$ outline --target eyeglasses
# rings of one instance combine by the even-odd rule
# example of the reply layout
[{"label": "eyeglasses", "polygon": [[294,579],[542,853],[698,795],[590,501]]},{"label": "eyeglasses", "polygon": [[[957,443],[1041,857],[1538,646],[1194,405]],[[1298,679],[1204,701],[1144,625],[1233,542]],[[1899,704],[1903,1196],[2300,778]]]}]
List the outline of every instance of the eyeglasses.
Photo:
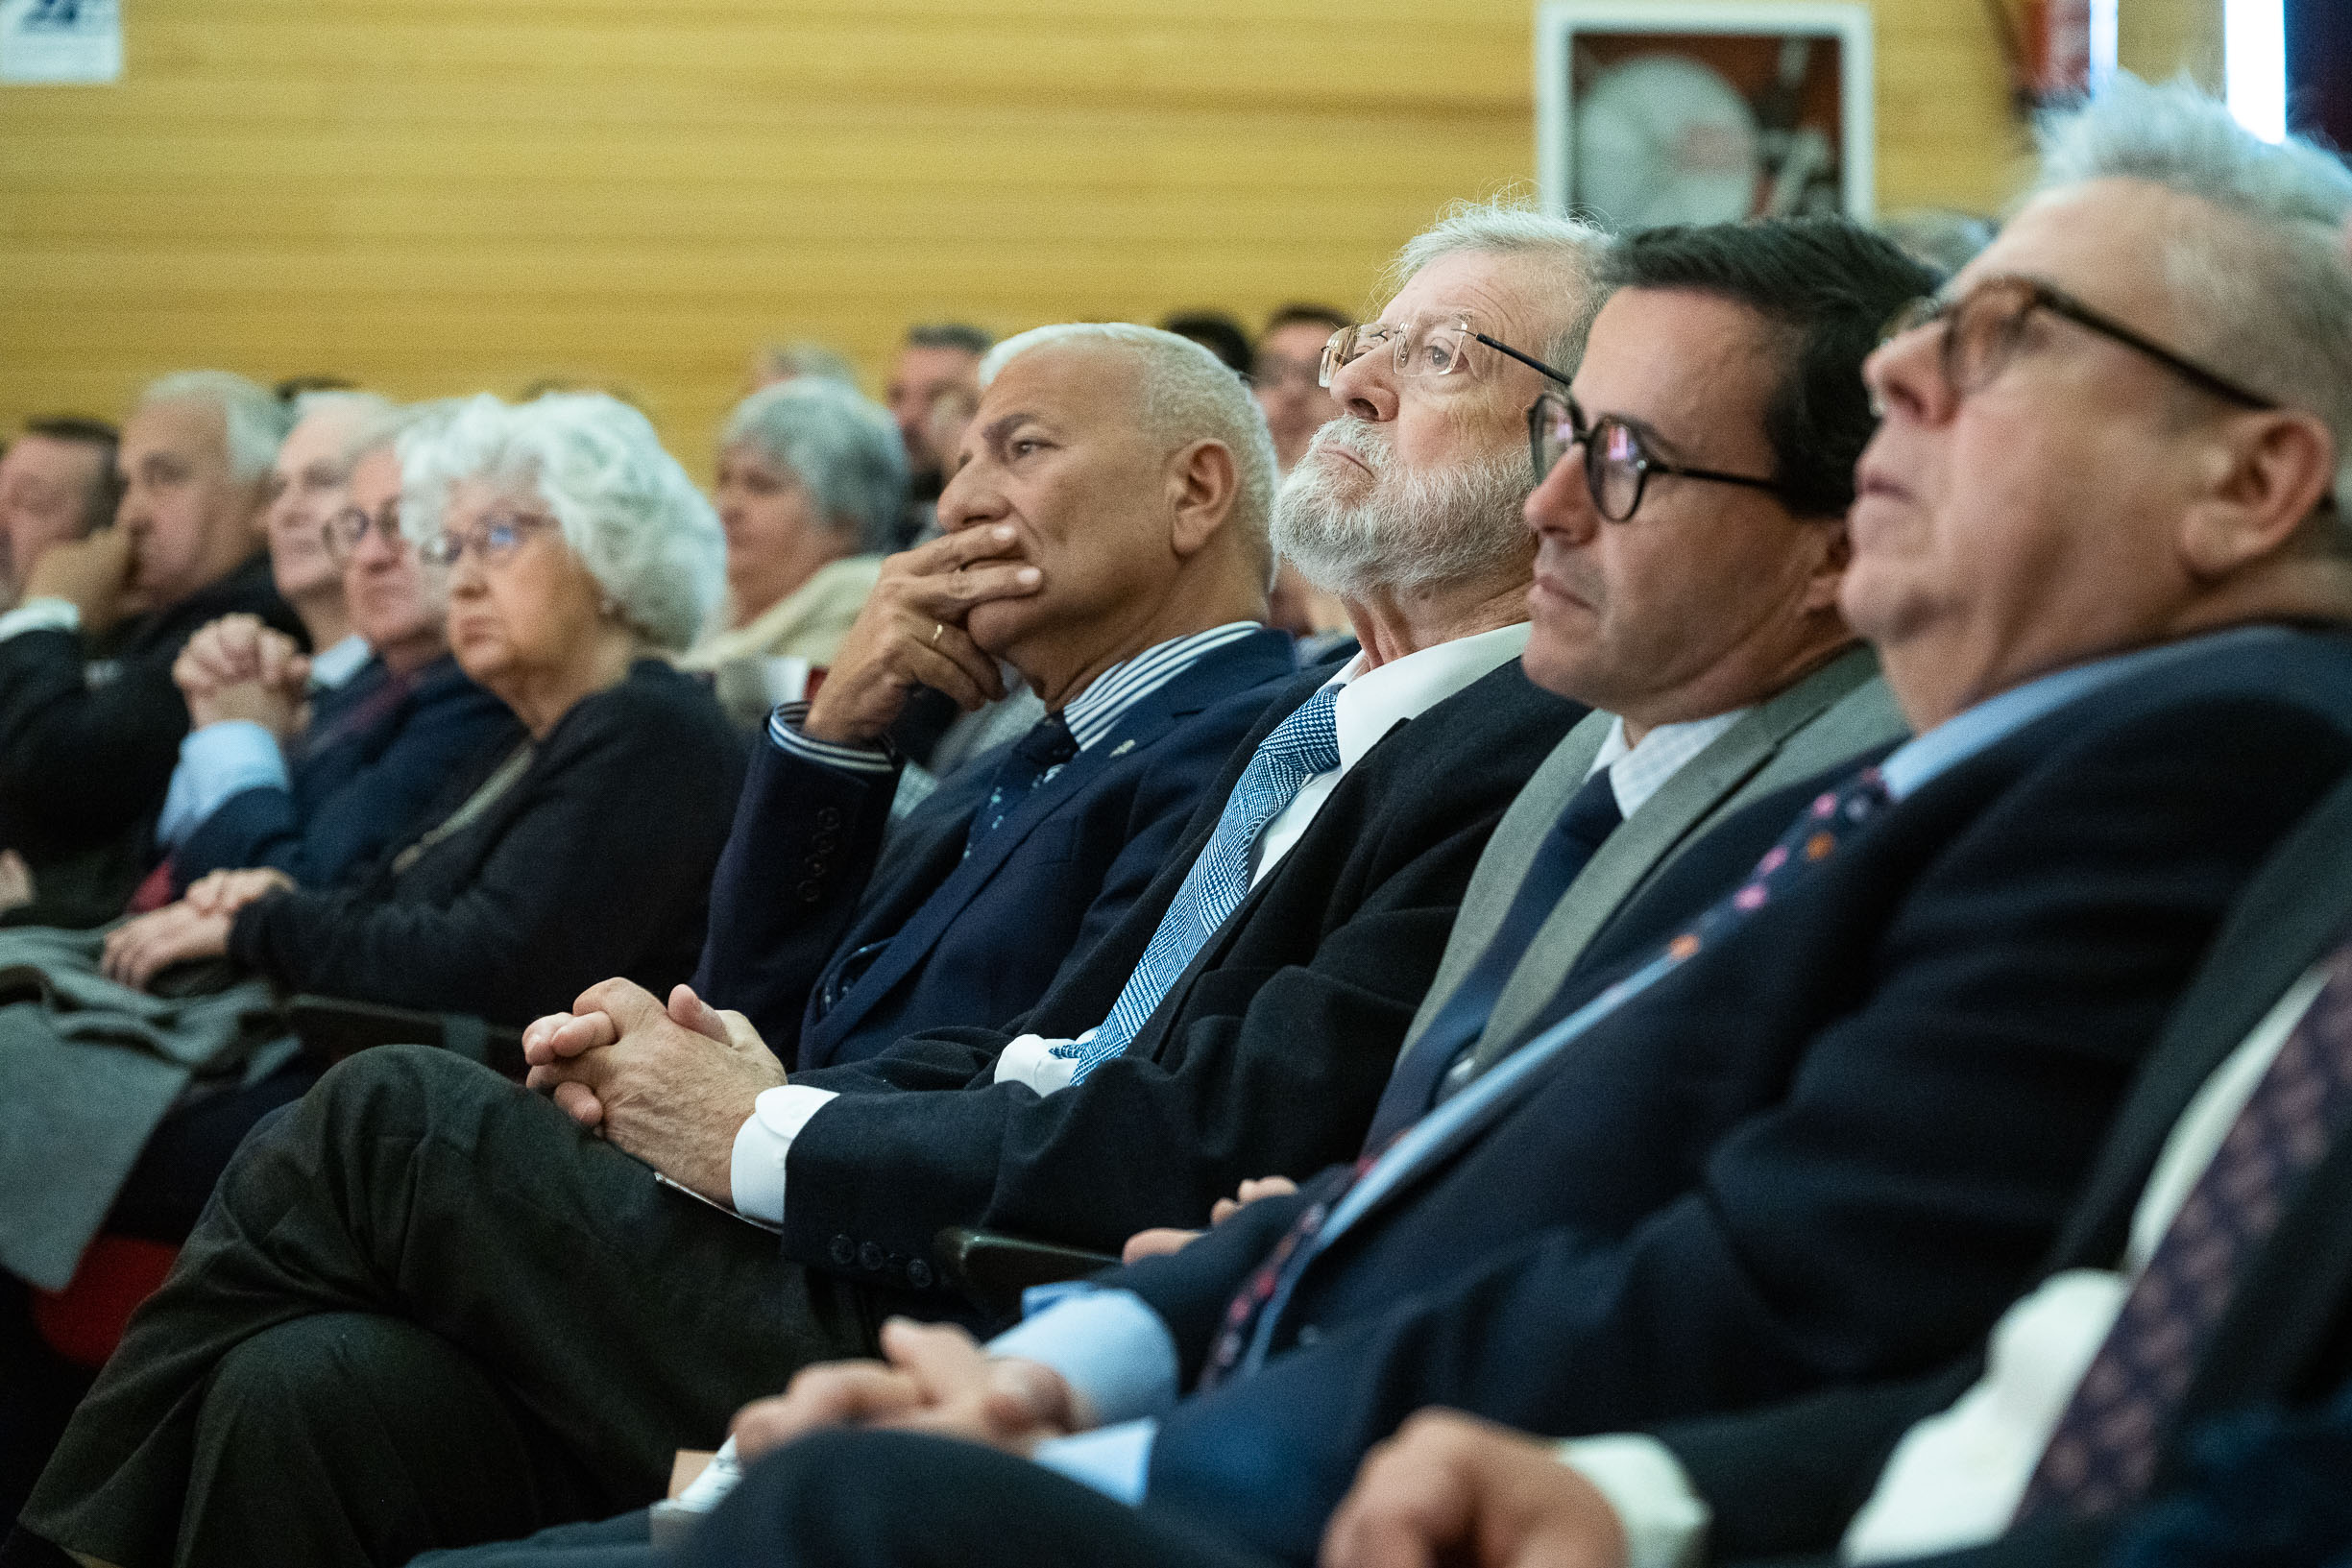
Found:
[{"label": "eyeglasses", "polygon": [[530,535],[552,525],[551,519],[505,513],[489,514],[471,528],[459,533],[446,532],[419,546],[419,560],[428,567],[444,570],[453,567],[462,556],[471,552],[478,564],[486,567],[497,566],[512,556]]},{"label": "eyeglasses", "polygon": [[2027,277],[2002,276],[1985,279],[1954,299],[1925,298],[1912,302],[1888,322],[1881,334],[1881,345],[1914,329],[1940,325],[1943,328],[1939,364],[1951,399],[1956,402],[1991,384],[2022,350],[2025,324],[2035,310],[2045,310],[2147,356],[2200,389],[2238,406],[2260,411],[2277,410],[2280,404],[2192,361],[2058,289]]},{"label": "eyeglasses", "polygon": [[1407,377],[1446,375],[1460,370],[1471,341],[1487,346],[1559,381],[1566,378],[1532,357],[1476,329],[1469,314],[1456,311],[1399,326],[1373,324],[1346,326],[1333,333],[1323,349],[1319,370],[1319,384],[1327,389],[1341,369],[1385,343],[1390,347],[1395,374]]},{"label": "eyeglasses", "polygon": [[1622,522],[1632,519],[1641,503],[1651,473],[1754,488],[1782,496],[1785,489],[1779,480],[1668,463],[1650,451],[1638,428],[1612,415],[1588,423],[1572,398],[1548,392],[1540,395],[1527,412],[1531,462],[1540,486],[1570,447],[1580,444],[1585,447],[1584,475],[1588,492],[1597,512],[1608,521]]},{"label": "eyeglasses", "polygon": [[327,552],[340,563],[356,552],[372,527],[379,539],[397,550],[405,547],[399,528],[397,501],[389,501],[374,516],[355,506],[344,509],[328,519],[322,528],[322,539]]}]

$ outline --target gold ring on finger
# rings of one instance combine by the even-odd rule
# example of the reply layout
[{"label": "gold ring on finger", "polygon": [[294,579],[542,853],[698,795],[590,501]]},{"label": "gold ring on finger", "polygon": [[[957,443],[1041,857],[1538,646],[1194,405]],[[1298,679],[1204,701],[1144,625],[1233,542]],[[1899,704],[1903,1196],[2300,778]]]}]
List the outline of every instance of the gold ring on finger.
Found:
[{"label": "gold ring on finger", "polygon": [[935,622],[933,636],[930,639],[929,645],[935,647],[944,631],[944,624],[940,622]]}]

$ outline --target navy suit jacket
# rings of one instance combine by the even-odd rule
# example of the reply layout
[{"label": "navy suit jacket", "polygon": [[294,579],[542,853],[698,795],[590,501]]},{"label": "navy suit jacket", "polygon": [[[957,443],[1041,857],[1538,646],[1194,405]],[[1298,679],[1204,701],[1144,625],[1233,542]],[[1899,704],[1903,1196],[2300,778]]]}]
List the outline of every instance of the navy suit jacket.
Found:
[{"label": "navy suit jacket", "polygon": [[952,1024],[996,1025],[1024,1011],[1125,912],[1168,856],[1201,793],[1295,664],[1288,635],[1268,629],[1215,649],[1124,713],[1113,732],[1065,764],[964,857],[970,821],[989,791],[1002,747],[957,772],[893,830],[888,820],[896,775],[861,774],[803,759],[761,738],[713,890],[708,937],[694,984],[715,1004],[744,1012],[788,1067],[801,1070],[865,1059],[907,1034]]},{"label": "navy suit jacket", "polygon": [[[2200,974],[2165,1025],[2042,1271],[2114,1267],[2150,1174],[2180,1117],[2215,1072],[2309,968],[2352,936],[2352,781],[2339,785],[2280,847],[2239,901]],[[1711,1550],[1728,1559],[1831,1552],[1872,1489],[1896,1443],[1913,1423],[1947,1408],[1983,1372],[1981,1345],[1946,1372],[1902,1383],[1844,1386],[1767,1409],[1663,1425],[1658,1431],[1712,1507]],[[2275,1232],[2259,1249],[2196,1367],[2175,1427],[2166,1436],[2143,1527],[2160,1531],[2197,1484],[2190,1434],[2223,1414],[2273,1401],[2303,1410],[2325,1402],[2352,1377],[2352,1138],[2341,1135],[2287,1203]],[[1984,1548],[1934,1560],[1954,1564],[2104,1562],[2122,1520],[2051,1523],[2014,1532]],[[2204,1507],[2227,1509],[2234,1485],[2245,1503],[2276,1511],[2321,1497],[2288,1487],[2274,1465],[2262,1492],[2244,1486],[2244,1475],[2206,1477]],[[2347,1410],[2340,1405],[2313,1423],[2340,1433]],[[2296,1428],[2280,1433],[2291,1449]]]},{"label": "navy suit jacket", "polygon": [[[1151,1496],[1281,1555],[1306,1557],[1365,1452],[1417,1408],[1443,1404],[1550,1435],[1617,1430],[1778,1400],[1836,1381],[1925,1375],[1976,1344],[2049,1248],[2126,1085],[2235,896],[2268,852],[2352,762],[2352,639],[2302,634],[2231,645],[2105,687],[1949,769],[1873,821],[1811,877],[1559,1053],[1475,1139],[1417,1171],[1314,1259],[1278,1320],[1264,1368],[1181,1401],[1162,1423],[1150,1462]],[[1184,1252],[1103,1276],[1144,1296],[1172,1329],[1185,1385],[1197,1378],[1228,1301],[1297,1215],[1296,1198],[1255,1203]],[[1725,890],[1817,790],[1798,789],[1731,819],[1709,893]],[[1534,1029],[1565,1015],[1628,953],[1607,934]],[[1665,929],[1701,902],[1682,866],[1639,905],[1675,900]]]},{"label": "navy suit jacket", "polygon": [[[449,655],[424,667],[395,702],[380,701],[385,673],[379,663],[362,673],[332,706],[322,704],[309,728],[316,745],[291,763],[289,789],[253,788],[231,796],[200,824],[172,854],[172,872],[177,892],[215,869],[270,866],[284,872],[304,887],[329,886],[424,828],[423,814],[476,756],[493,749],[502,756],[522,739],[522,729],[507,707],[469,679]],[[356,723],[339,722],[373,703],[381,709]]]}]

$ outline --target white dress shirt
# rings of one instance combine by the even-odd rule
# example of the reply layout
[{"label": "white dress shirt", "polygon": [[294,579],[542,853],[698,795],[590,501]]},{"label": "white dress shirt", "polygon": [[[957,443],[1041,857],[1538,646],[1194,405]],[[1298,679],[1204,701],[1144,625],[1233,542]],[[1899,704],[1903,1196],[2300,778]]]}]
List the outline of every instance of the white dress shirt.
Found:
[{"label": "white dress shirt", "polygon": [[1588,778],[1606,768],[1611,771],[1611,787],[1622,818],[1630,818],[1678,772],[1751,710],[1742,708],[1703,719],[1658,726],[1648,731],[1637,744],[1627,744],[1623,718],[1615,716],[1585,777]]},{"label": "white dress shirt", "polygon": [[[1259,835],[1253,880],[1265,876],[1302,833],[1344,774],[1393,729],[1521,653],[1530,629],[1525,623],[1427,648],[1368,671],[1361,654],[1332,679],[1343,688],[1333,712],[1342,765],[1311,780]],[[758,1221],[782,1223],[788,1150],[802,1129],[836,1095],[812,1086],[788,1084],[763,1092],[733,1143],[730,1190],[738,1211]],[[1056,1041],[1026,1034],[1011,1042],[998,1059],[996,1082],[1023,1081],[1042,1096],[1067,1086],[1077,1062],[1050,1054]],[[1071,703],[1070,721],[1075,736],[1100,740],[1110,732],[1111,718],[1078,712],[1082,697]],[[1122,665],[1106,672],[1087,688],[1124,691],[1132,687]],[[1148,653],[1130,663],[1141,665],[1155,659]]]}]

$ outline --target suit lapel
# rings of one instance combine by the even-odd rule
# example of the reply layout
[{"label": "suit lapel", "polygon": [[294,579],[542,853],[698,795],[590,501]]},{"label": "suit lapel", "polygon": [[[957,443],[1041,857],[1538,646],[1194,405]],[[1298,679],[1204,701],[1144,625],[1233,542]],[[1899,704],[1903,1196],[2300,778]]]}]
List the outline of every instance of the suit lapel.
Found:
[{"label": "suit lapel", "polygon": [[1185,690],[1191,685],[1188,672],[1133,705],[1111,734],[1079,754],[1035,789],[923,899],[912,920],[889,938],[884,953],[822,1021],[826,1035],[844,1034],[926,957],[937,940],[1037,829],[1080,791],[1092,785],[1112,760],[1152,744],[1179,720],[1202,706]]},{"label": "suit lapel", "polygon": [[1851,651],[1753,710],[1682,768],[1602,844],[1540,929],[1500,994],[1476,1050],[1481,1072],[1518,1038],[1558,991],[1572,966],[1612,914],[1706,821],[1773,759],[1790,737],[1876,673],[1876,662],[1865,650]]},{"label": "suit lapel", "polygon": [[2191,1098],[2299,977],[2342,939],[2352,913],[2352,783],[2331,794],[2273,854],[2239,900],[2191,990],[2174,1009],[2122,1110],[2057,1253],[2061,1266],[2112,1266],[2122,1251],[2132,1212],[2164,1144]]}]

